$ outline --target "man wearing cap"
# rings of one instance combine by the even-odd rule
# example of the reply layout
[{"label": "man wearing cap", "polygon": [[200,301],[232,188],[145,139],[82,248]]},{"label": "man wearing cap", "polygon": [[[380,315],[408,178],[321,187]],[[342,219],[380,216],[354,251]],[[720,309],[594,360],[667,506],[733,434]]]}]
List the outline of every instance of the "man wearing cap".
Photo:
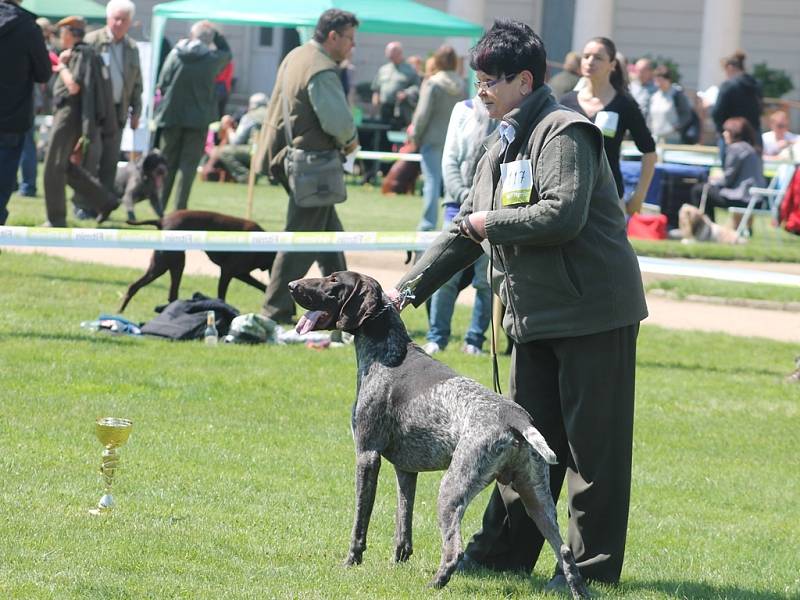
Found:
[{"label": "man wearing cap", "polygon": [[214,88],[215,77],[231,58],[231,51],[225,38],[207,21],[201,21],[192,25],[189,39],[180,40],[166,58],[156,86],[162,100],[155,106],[155,124],[161,131],[161,150],[167,160],[168,170],[164,186],[163,201],[165,205],[169,200],[176,175],[180,174],[177,190],[175,208],[185,210],[198,165],[204,152],[208,126],[217,117],[217,105]]},{"label": "man wearing cap", "polygon": [[46,82],[51,74],[50,62],[42,33],[35,22],[35,15],[21,8],[16,1],[0,0],[0,54],[3,58],[0,68],[0,89],[4,90],[0,96],[0,225],[4,224],[8,216],[7,205],[16,180],[17,172],[26,134],[33,126],[33,84]]},{"label": "man wearing cap", "polygon": [[106,220],[109,214],[119,203],[114,194],[103,188],[99,181],[79,165],[87,147],[94,135],[95,127],[102,127],[107,115],[102,89],[98,84],[103,76],[101,63],[91,48],[82,42],[86,25],[80,16],[68,16],[57,23],[62,51],[55,69],[57,75],[53,90],[55,112],[44,167],[44,181],[47,218],[45,226],[66,227],[66,204],[65,183],[69,185],[85,199],[87,208],[96,211],[98,223]]},{"label": "man wearing cap", "polygon": [[[113,191],[122,134],[129,117],[132,130],[138,129],[141,110],[142,78],[138,48],[134,40],[127,35],[135,13],[135,4],[130,0],[110,0],[106,7],[106,27],[87,34],[84,40],[102,60],[110,76],[104,80],[108,117],[103,128],[98,129],[88,148],[83,166],[93,175],[97,176],[106,190]],[[75,204],[82,204],[79,199]]]}]

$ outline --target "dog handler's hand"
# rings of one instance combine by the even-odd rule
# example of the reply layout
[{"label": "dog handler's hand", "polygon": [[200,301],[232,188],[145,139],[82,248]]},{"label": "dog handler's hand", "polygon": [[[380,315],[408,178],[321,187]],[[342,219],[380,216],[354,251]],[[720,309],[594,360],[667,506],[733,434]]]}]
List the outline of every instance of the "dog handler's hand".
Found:
[{"label": "dog handler's hand", "polygon": [[393,305],[400,312],[405,307],[407,303],[402,300],[400,292],[395,288],[391,288],[385,292]]}]

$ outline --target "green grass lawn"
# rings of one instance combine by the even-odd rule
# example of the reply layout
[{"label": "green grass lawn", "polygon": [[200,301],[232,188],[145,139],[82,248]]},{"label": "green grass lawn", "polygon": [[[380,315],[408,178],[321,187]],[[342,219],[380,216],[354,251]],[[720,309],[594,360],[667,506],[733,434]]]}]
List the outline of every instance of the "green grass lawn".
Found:
[{"label": "green grass lawn", "polygon": [[[115,308],[120,293],[139,270],[70,263],[51,257],[0,253],[0,462],[0,597],[5,598],[524,598],[538,598],[554,564],[550,553],[543,553],[532,578],[484,573],[456,576],[443,592],[425,588],[438,566],[440,545],[435,506],[440,474],[421,474],[415,514],[415,554],[406,565],[391,564],[396,486],[391,466],[384,462],[364,565],[343,569],[353,516],[353,446],[348,423],[355,390],[355,359],[352,347],[319,351],[299,346],[220,346],[113,337],[83,331],[78,324]],[[639,599],[707,598],[778,599],[799,597],[797,500],[800,496],[800,460],[797,449],[800,389],[781,380],[792,369],[796,345],[711,334],[675,332],[644,325],[640,337],[632,502],[624,582],[619,588],[592,587],[596,597]],[[107,415],[132,418],[135,425],[115,481],[116,512],[101,519],[87,515],[103,491],[98,472],[101,450],[92,430],[95,417]],[[448,349],[441,358],[460,372],[490,384],[491,360]],[[167,293],[162,279],[141,291],[130,316],[144,320]],[[245,311],[260,305],[260,293],[234,282],[228,300]],[[476,499],[464,518],[464,537],[478,528],[487,493]],[[424,311],[407,310],[403,316],[418,341],[425,330]],[[183,294],[215,288],[214,278],[186,277]],[[453,330],[464,331],[469,312],[458,306]],[[379,200],[375,204],[396,209],[406,200]],[[501,381],[507,380],[508,359],[500,357]],[[230,185],[201,187],[223,193]]]},{"label": "green grass lawn", "polygon": [[731,299],[765,301],[783,304],[789,306],[796,306],[800,301],[800,293],[796,287],[788,286],[761,284],[749,284],[737,282],[730,282],[707,279],[684,277],[686,278],[658,279],[647,283],[645,287],[647,291],[662,290],[682,299],[692,296],[699,296]]},{"label": "green grass lawn", "polygon": [[[638,254],[648,256],[784,262],[800,262],[800,237],[772,228],[767,219],[757,218],[755,226],[755,235],[748,244],[735,246],[707,243],[683,244],[678,241],[631,241]],[[345,228],[350,231],[413,231],[418,223],[422,208],[422,199],[418,196],[383,196],[377,187],[351,185],[348,189],[348,201],[336,207]],[[232,183],[203,182],[198,179],[193,185],[190,208],[217,211],[243,217],[246,213],[247,201],[246,186]],[[281,187],[269,185],[263,177],[256,187],[253,206],[253,217],[266,231],[284,230],[287,197]],[[7,225],[39,225],[45,220],[44,201],[40,193],[40,198],[24,198],[14,194],[9,205],[10,216]],[[125,227],[125,211],[121,208],[114,212],[105,227]],[[153,213],[147,202],[137,204],[137,218],[154,218]],[[93,221],[78,221],[73,218],[70,203],[68,213],[68,225],[94,227]],[[728,217],[718,211],[721,219]],[[39,190],[43,189],[40,181]]]}]

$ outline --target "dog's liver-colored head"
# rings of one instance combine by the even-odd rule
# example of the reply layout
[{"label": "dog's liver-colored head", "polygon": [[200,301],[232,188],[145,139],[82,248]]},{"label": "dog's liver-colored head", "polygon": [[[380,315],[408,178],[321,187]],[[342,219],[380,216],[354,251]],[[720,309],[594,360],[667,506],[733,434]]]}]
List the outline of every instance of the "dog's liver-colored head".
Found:
[{"label": "dog's liver-colored head", "polygon": [[298,304],[309,311],[298,324],[297,329],[301,334],[316,330],[340,329],[351,332],[357,330],[363,323],[383,310],[386,305],[382,290],[378,282],[370,277],[349,271],[335,272],[326,278],[310,278],[293,281],[289,285],[289,292]]}]

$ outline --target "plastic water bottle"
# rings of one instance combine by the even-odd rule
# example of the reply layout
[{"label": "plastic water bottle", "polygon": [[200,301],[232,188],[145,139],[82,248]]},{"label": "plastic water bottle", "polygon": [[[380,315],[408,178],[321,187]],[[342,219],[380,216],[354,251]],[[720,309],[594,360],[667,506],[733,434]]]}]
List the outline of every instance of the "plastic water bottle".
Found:
[{"label": "plastic water bottle", "polygon": [[214,311],[210,310],[207,313],[207,325],[204,334],[204,340],[206,345],[213,346],[217,345],[218,341],[218,332],[215,323],[215,315]]}]

